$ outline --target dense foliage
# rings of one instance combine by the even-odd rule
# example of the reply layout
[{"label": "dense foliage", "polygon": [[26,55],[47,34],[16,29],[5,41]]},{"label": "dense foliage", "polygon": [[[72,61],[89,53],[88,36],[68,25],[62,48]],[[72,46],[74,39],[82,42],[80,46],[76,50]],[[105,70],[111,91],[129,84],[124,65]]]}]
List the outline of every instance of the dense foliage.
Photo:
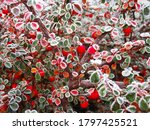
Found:
[{"label": "dense foliage", "polygon": [[0,5],[0,112],[125,112],[150,112],[150,25],[149,16],[150,3],[141,3],[137,0],[113,0],[109,1],[101,0],[83,0],[79,1],[61,0],[1,0]]}]

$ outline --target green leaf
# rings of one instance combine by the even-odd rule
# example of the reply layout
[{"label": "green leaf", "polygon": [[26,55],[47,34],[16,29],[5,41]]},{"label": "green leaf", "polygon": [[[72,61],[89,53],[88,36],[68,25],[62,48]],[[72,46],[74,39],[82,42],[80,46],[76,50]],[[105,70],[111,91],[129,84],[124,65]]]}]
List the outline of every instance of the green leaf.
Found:
[{"label": "green leaf", "polygon": [[0,78],[0,84],[4,81],[2,80],[4,79]]},{"label": "green leaf", "polygon": [[121,105],[124,103],[124,99],[121,97],[117,97],[117,102]]},{"label": "green leaf", "polygon": [[145,49],[146,52],[149,53],[150,53],[150,47],[146,46]]},{"label": "green leaf", "polygon": [[118,113],[123,113],[124,111],[124,109],[119,109],[115,112]]},{"label": "green leaf", "polygon": [[146,43],[150,45],[150,38],[147,38],[146,41]]},{"label": "green leaf", "polygon": [[134,113],[136,112],[136,107],[132,105],[129,106],[125,109],[129,112]]},{"label": "green leaf", "polygon": [[46,98],[42,96],[39,98],[39,102],[42,103],[44,103],[46,100]]},{"label": "green leaf", "polygon": [[20,98],[22,97],[16,96],[15,101],[19,103],[19,101],[20,103],[22,99]]},{"label": "green leaf", "polygon": [[71,16],[69,12],[68,11],[65,15],[65,18],[68,20]]},{"label": "green leaf", "polygon": [[7,79],[5,79],[4,82],[5,85],[8,84],[9,80]]},{"label": "green leaf", "polygon": [[93,72],[90,77],[90,82],[94,83],[98,83],[100,79],[100,77],[97,71],[95,72]]},{"label": "green leaf", "polygon": [[18,103],[15,102],[9,105],[10,107],[13,111],[17,111],[19,107]]},{"label": "green leaf", "polygon": [[38,40],[35,40],[32,44],[32,45],[37,46],[38,44]]},{"label": "green leaf", "polygon": [[129,85],[126,87],[126,91],[129,92],[133,91],[133,90],[135,87],[131,85]]},{"label": "green leaf", "polygon": [[150,12],[148,7],[144,8],[144,15],[149,15]]},{"label": "green leaf", "polygon": [[12,68],[12,63],[10,62],[5,62],[4,64],[6,68],[10,68],[8,69]]},{"label": "green leaf", "polygon": [[4,90],[5,89],[5,85],[1,84],[0,85],[0,90]]},{"label": "green leaf", "polygon": [[66,99],[67,98],[71,96],[69,92],[66,92],[65,95]]},{"label": "green leaf", "polygon": [[52,40],[50,43],[51,46],[56,46],[60,43],[56,40]]},{"label": "green leaf", "polygon": [[74,32],[76,30],[76,26],[75,25],[71,25],[71,28]]},{"label": "green leaf", "polygon": [[113,93],[115,96],[119,96],[120,94],[120,93],[117,89],[113,89]]},{"label": "green leaf", "polygon": [[16,57],[15,53],[11,52],[10,55],[11,58],[15,59]]},{"label": "green leaf", "polygon": [[[68,3],[66,6],[66,10],[69,11],[71,8],[72,10],[72,6],[71,3]],[[70,0],[68,0],[68,1],[69,1]]]},{"label": "green leaf", "polygon": [[54,20],[54,22],[58,22],[58,17],[55,17]]},{"label": "green leaf", "polygon": [[31,94],[31,90],[27,89],[23,92],[26,94]]},{"label": "green leaf", "polygon": [[70,96],[68,99],[69,102],[72,102],[73,100],[73,96]]},{"label": "green leaf", "polygon": [[100,88],[98,92],[100,96],[101,97],[105,97],[107,93],[106,87],[104,85],[101,87]]},{"label": "green leaf", "polygon": [[79,41],[79,37],[78,36],[74,36],[73,39],[74,43],[75,42]]},{"label": "green leaf", "polygon": [[[62,9],[61,8],[60,15],[64,15],[66,12],[66,10]],[[54,22],[58,22],[58,18],[56,17],[54,20]]]},{"label": "green leaf", "polygon": [[38,81],[42,80],[41,79],[41,77],[39,73],[37,72],[35,75],[35,79]]},{"label": "green leaf", "polygon": [[75,24],[78,26],[82,26],[82,23],[80,21],[76,21]]},{"label": "green leaf", "polygon": [[148,112],[149,108],[147,101],[142,97],[139,101],[139,103],[138,103],[141,110],[145,112]]},{"label": "green leaf", "polygon": [[126,56],[125,62],[128,64],[130,64],[131,61],[131,57],[129,55],[127,58]]},{"label": "green leaf", "polygon": [[129,92],[128,94],[127,92],[126,99],[131,102],[135,101],[136,97],[136,92]]},{"label": "green leaf", "polygon": [[27,97],[23,94],[22,95],[22,101],[27,101]]},{"label": "green leaf", "polygon": [[105,0],[100,1],[103,3],[105,3]]},{"label": "green leaf", "polygon": [[21,95],[21,92],[18,88],[16,92],[17,95]]},{"label": "green leaf", "polygon": [[40,40],[41,40],[43,36],[42,33],[38,33],[37,35],[37,39]]},{"label": "green leaf", "polygon": [[50,92],[49,88],[48,90],[47,88],[44,92],[44,94],[48,95]]},{"label": "green leaf", "polygon": [[112,79],[116,76],[112,73],[109,74],[109,79]]},{"label": "green leaf", "polygon": [[149,104],[150,102],[150,95],[146,95],[145,98],[145,99]]},{"label": "green leaf", "polygon": [[116,54],[115,56],[117,60],[121,60],[122,58],[120,54]]},{"label": "green leaf", "polygon": [[120,106],[118,102],[116,101],[114,101],[111,106],[111,110],[114,111],[118,111],[116,110],[120,109]]}]

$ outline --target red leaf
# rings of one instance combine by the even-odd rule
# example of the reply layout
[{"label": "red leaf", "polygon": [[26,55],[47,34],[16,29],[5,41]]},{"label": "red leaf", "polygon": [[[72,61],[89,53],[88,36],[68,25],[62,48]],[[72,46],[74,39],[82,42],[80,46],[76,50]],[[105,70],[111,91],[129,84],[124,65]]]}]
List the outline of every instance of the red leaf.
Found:
[{"label": "red leaf", "polygon": [[61,103],[61,100],[58,98],[56,98],[55,103],[58,107]]},{"label": "red leaf", "polygon": [[106,61],[108,63],[109,63],[113,60],[113,56],[111,55],[109,56],[107,56]]},{"label": "red leaf", "polygon": [[15,28],[17,29],[21,29],[19,28],[23,27],[24,23],[23,22],[19,22],[15,24]]},{"label": "red leaf", "polygon": [[70,93],[74,96],[76,96],[80,93],[75,89],[71,90]]},{"label": "red leaf", "polygon": [[31,22],[31,27],[33,30],[37,30],[39,27],[38,23],[36,22]]}]

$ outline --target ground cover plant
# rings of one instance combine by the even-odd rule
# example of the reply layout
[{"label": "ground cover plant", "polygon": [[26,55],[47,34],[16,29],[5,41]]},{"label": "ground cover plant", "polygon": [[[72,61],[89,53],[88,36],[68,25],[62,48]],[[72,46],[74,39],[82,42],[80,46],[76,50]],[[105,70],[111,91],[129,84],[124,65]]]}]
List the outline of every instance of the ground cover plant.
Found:
[{"label": "ground cover plant", "polygon": [[64,0],[1,0],[0,3],[0,112],[46,112],[50,113],[63,112],[71,113],[74,112],[95,112],[99,113],[114,112],[123,113],[150,112],[150,12],[150,2],[145,3],[141,3],[137,0],[82,0],[78,1]]}]

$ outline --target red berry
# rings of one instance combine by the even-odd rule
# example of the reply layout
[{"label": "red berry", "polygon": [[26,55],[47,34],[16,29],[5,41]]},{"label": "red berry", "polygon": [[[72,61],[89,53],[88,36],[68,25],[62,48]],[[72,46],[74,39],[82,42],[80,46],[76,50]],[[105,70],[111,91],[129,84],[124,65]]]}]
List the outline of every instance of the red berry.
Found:
[{"label": "red berry", "polygon": [[29,90],[32,91],[33,87],[34,86],[28,86],[25,88]]},{"label": "red berry", "polygon": [[55,76],[51,76],[50,78],[49,76],[49,81],[52,82],[56,81],[55,80]]},{"label": "red berry", "polygon": [[129,26],[124,28],[123,27],[123,31],[125,36],[129,36],[131,34],[132,30],[133,29]]},{"label": "red berry", "polygon": [[41,31],[40,27],[36,30],[40,32]]},{"label": "red berry", "polygon": [[16,74],[14,75],[14,79],[19,79],[20,77],[20,75]]},{"label": "red berry", "polygon": [[0,18],[2,16],[1,12],[0,14]]},{"label": "red berry", "polygon": [[47,52],[48,51],[52,51],[53,48],[49,45],[47,46],[46,47]]},{"label": "red berry", "polygon": [[80,106],[81,108],[86,109],[89,105],[88,101],[85,101],[81,103]]},{"label": "red berry", "polygon": [[12,44],[12,42],[10,41],[6,43],[8,44],[6,45]]},{"label": "red berry", "polygon": [[33,57],[38,55],[38,52],[36,51],[31,53],[33,54],[32,55]]},{"label": "red berry", "polygon": [[83,45],[81,45],[77,47],[77,52],[80,54],[84,54],[86,50],[85,46]]},{"label": "red berry", "polygon": [[106,13],[105,11],[104,17],[110,19],[111,17],[111,15],[109,11],[107,11]]},{"label": "red berry", "polygon": [[3,9],[2,12],[2,13],[7,15],[9,12],[7,9]]},{"label": "red berry", "polygon": [[80,42],[84,43],[84,39],[86,38],[81,38]]},{"label": "red berry", "polygon": [[35,101],[32,101],[31,104],[32,108],[34,108],[36,104]]},{"label": "red berry", "polygon": [[43,70],[40,70],[38,71],[41,77],[44,77],[45,73]]},{"label": "red berry", "polygon": [[54,91],[55,89],[55,87],[53,85],[51,88],[51,91]]},{"label": "red berry", "polygon": [[25,96],[28,102],[31,98],[30,95],[28,95],[26,94]]},{"label": "red berry", "polygon": [[63,56],[67,57],[70,52],[68,51],[62,50],[62,52]]},{"label": "red berry", "polygon": [[90,18],[94,17],[93,16],[93,14],[91,12],[90,14],[88,13],[84,15]]},{"label": "red berry", "polygon": [[92,36],[92,38],[96,39],[97,37],[98,36],[96,31],[94,32],[93,32],[91,36]]},{"label": "red berry", "polygon": [[35,39],[36,37],[36,35],[32,34],[30,34],[30,38]]},{"label": "red berry", "polygon": [[47,99],[47,100],[50,105],[52,103],[52,99],[50,98]]},{"label": "red berry", "polygon": [[12,88],[16,88],[17,86],[17,84],[12,84]]},{"label": "red berry", "polygon": [[36,32],[32,31],[30,31],[28,35],[29,35],[29,38],[34,39],[36,38]]},{"label": "red berry", "polygon": [[89,46],[88,53],[90,54],[94,54],[96,51],[92,45],[90,48]]},{"label": "red berry", "polygon": [[133,65],[132,69],[133,67],[133,71],[134,69],[135,71],[139,70],[139,67],[137,65]]},{"label": "red berry", "polygon": [[93,94],[92,92],[90,96],[88,96],[89,99],[96,100],[100,98],[98,93],[97,90],[94,90]]},{"label": "red berry", "polygon": [[39,92],[38,93],[37,89],[33,89],[32,92],[32,93],[34,97],[38,96]]}]

